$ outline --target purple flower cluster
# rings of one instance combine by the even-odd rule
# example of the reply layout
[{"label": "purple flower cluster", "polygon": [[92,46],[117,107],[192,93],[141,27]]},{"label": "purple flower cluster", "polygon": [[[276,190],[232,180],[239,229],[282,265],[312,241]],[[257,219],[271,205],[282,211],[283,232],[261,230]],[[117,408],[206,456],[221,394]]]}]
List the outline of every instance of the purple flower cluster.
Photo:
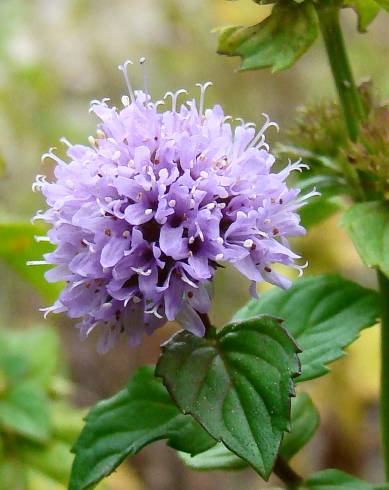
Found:
[{"label": "purple flower cluster", "polygon": [[67,281],[57,302],[45,311],[66,312],[72,318],[81,318],[77,326],[84,338],[96,327],[102,332],[99,350],[106,351],[122,332],[127,334],[131,345],[138,344],[144,332],[150,333],[169,320],[176,320],[196,335],[204,335],[202,316],[210,311],[212,279],[221,262],[230,263],[251,281],[254,296],[256,283],[265,281],[286,288],[290,282],[272,268],[278,263],[302,270],[295,262],[299,257],[290,249],[287,238],[305,233],[296,211],[308,196],[298,198],[299,189],[288,189],[285,180],[293,169],[301,170],[302,164],[290,164],[277,174],[270,171],[275,160],[265,142],[264,131],[274,123],[267,122],[259,131],[240,120],[235,126],[219,105],[204,111],[204,94],[207,84],[202,86],[199,106],[192,99],[177,107],[177,98],[183,91],[165,94],[172,99],[171,110],[159,111],[162,101],[153,102],[146,91],[133,91],[127,77],[126,64],[122,66],[131,95],[122,97],[123,108],[110,107],[106,100],[92,102],[91,109],[101,121],[95,137],[89,137],[90,146],[68,144],[69,162],[64,162],[51,151],[47,155],[56,161],[54,181],[50,182],[39,175],[33,187],[41,190],[50,209],[35,216],[49,223],[48,240],[57,246],[54,252],[45,254],[45,262],[56,266],[45,274],[48,281]]}]

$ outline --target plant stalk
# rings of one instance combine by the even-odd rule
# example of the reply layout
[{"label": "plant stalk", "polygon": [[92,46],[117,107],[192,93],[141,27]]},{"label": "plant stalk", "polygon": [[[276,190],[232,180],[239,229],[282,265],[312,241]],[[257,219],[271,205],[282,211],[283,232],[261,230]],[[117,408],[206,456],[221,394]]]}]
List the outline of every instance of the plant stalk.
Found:
[{"label": "plant stalk", "polygon": [[299,475],[289,466],[287,462],[283,460],[280,456],[278,456],[274,467],[274,473],[279,479],[285,483],[287,490],[297,490],[303,482],[303,478]]},{"label": "plant stalk", "polygon": [[[366,117],[364,106],[353,77],[340,24],[340,7],[333,5],[324,5],[318,4],[317,9],[320,27],[332,73],[339,97],[349,138],[354,142],[358,140],[360,122]],[[355,192],[358,200],[364,200],[364,192],[360,182],[358,172],[344,158],[343,169],[344,173]]]},{"label": "plant stalk", "polygon": [[380,405],[381,429],[382,450],[386,480],[389,481],[389,279],[382,272],[378,271],[378,276],[379,288],[381,296],[382,315],[381,320],[381,382]]},{"label": "plant stalk", "polygon": [[[340,8],[327,5],[319,5],[317,9],[321,30],[325,44],[333,76],[337,89],[344,116],[347,129],[351,141],[357,141],[359,132],[359,125],[366,117],[365,110],[353,78],[344,43],[339,18]],[[382,450],[386,480],[389,481],[389,280],[382,272],[378,271],[378,280],[381,299],[382,313],[381,320],[381,384],[380,405]],[[350,165],[345,165],[344,170],[349,182],[359,189],[359,199],[365,200],[363,191],[358,174]]]},{"label": "plant stalk", "polygon": [[213,330],[214,330],[209,317],[208,314],[198,312],[198,314],[200,317],[205,327],[205,337],[210,337],[208,336],[212,335]]}]

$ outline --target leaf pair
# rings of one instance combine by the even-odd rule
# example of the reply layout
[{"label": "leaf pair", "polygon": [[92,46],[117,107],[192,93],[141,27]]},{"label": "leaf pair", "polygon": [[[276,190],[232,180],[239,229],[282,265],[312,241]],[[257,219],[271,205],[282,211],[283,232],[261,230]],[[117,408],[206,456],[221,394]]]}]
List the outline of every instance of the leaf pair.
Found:
[{"label": "leaf pair", "polygon": [[248,70],[271,67],[273,71],[279,71],[290,67],[310,46],[318,36],[318,21],[314,7],[309,1],[299,4],[293,1],[286,2],[282,1],[275,5],[270,16],[260,23],[250,27],[228,27],[221,30],[219,38],[218,53],[233,56],[238,56],[242,57],[241,70]]},{"label": "leaf pair", "polygon": [[[319,24],[315,6],[311,0],[254,0],[257,3],[262,5],[275,3],[270,16],[258,24],[248,27],[237,26],[222,28],[220,32],[218,47],[218,53],[230,56],[240,56],[242,60],[240,70],[249,70],[265,68],[271,68],[273,72],[289,68],[308,50],[318,36],[319,30]],[[380,10],[382,8],[389,11],[389,0],[344,0],[342,6],[353,8],[358,16],[358,27],[361,32],[365,32]]]},{"label": "leaf pair", "polygon": [[[77,490],[89,488],[100,479],[111,472],[125,457],[138,451],[145,445],[158,439],[166,439],[172,447],[192,455],[203,453],[192,460],[200,467],[211,453],[203,451],[212,447],[211,455],[224,465],[242,465],[225,448],[229,449],[267,478],[272,470],[285,431],[289,430],[290,412],[290,398],[293,394],[293,379],[299,371],[298,350],[290,332],[304,349],[300,357],[302,373],[295,381],[315,378],[326,373],[328,363],[343,355],[343,349],[356,338],[360,330],[375,323],[379,313],[379,303],[376,293],[338,277],[323,276],[298,280],[289,291],[275,290],[264,294],[261,300],[252,302],[237,315],[238,320],[208,338],[198,338],[187,332],[180,332],[165,344],[157,369],[157,375],[162,376],[172,398],[167,393],[161,383],[152,377],[151,369],[142,370],[135,376],[126,389],[115,397],[99,404],[91,412],[75,449],[76,454],[70,489]],[[285,437],[281,453],[286,460],[290,457],[306,442],[295,416],[292,432]],[[286,317],[285,328],[275,319],[274,315]],[[308,408],[308,416],[314,432],[316,422]],[[223,441],[223,446],[215,446],[215,441]],[[307,441],[312,434],[306,433]]]}]

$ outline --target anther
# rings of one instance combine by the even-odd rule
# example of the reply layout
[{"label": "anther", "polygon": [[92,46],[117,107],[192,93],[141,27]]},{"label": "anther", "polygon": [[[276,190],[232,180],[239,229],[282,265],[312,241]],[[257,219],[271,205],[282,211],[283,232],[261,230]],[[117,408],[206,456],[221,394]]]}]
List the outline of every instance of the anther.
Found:
[{"label": "anther", "polygon": [[145,63],[146,63],[146,59],[145,57],[141,57],[139,60],[139,62],[141,66],[143,71],[144,81],[144,91],[147,97],[148,100],[149,98],[148,81],[148,77],[146,68]]}]

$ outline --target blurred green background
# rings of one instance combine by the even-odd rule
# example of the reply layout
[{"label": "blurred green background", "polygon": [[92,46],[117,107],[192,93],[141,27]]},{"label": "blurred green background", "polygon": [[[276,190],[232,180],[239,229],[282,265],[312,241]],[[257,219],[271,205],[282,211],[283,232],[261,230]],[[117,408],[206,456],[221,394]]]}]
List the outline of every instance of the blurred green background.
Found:
[{"label": "blurred green background", "polygon": [[[0,0],[0,216],[2,224],[8,221],[28,222],[35,211],[43,206],[41,195],[31,193],[31,184],[37,173],[52,174],[52,162],[40,162],[40,156],[52,145],[63,151],[58,139],[64,135],[72,142],[84,142],[95,130],[96,120],[88,112],[90,99],[109,97],[117,104],[125,90],[117,65],[128,58],[146,56],[152,96],[159,99],[166,91],[186,87],[192,92],[196,82],[212,80],[215,86],[207,92],[207,103],[221,102],[228,114],[261,123],[264,111],[282,126],[280,135],[270,134],[270,140],[285,138],[285,129],[292,124],[296,107],[315,99],[335,96],[321,41],[289,71],[272,75],[269,71],[236,73],[238,61],[216,55],[216,34],[211,30],[220,25],[254,23],[268,14],[270,7],[259,7],[250,0],[235,2],[214,0]],[[369,329],[353,347],[352,354],[334,365],[331,375],[307,387],[321,411],[322,428],[294,464],[302,472],[333,466],[374,481],[381,478],[377,422],[378,358],[377,329]],[[74,406],[85,407],[119,389],[138,364],[157,361],[160,344],[175,327],[163,328],[135,351],[122,344],[105,356],[96,355],[94,338],[82,344],[70,322],[62,316],[45,321],[60,337],[61,376],[71,379],[68,397]],[[11,230],[0,223],[0,272],[2,293],[0,297],[0,327],[12,330],[34,328],[45,323],[38,308],[49,304],[57,292],[43,283],[40,271],[29,272],[29,283],[25,279],[24,262],[29,256],[32,239],[24,227]],[[195,474],[184,468],[171,450],[158,443],[134,458],[107,482],[106,488],[113,490],[170,490],[259,489],[268,487],[252,472]],[[310,262],[306,274],[336,271],[374,288],[374,276],[363,268],[344,232],[337,227],[339,216],[310,230],[307,237],[295,243],[295,248]],[[345,11],[343,17],[351,59],[358,80],[371,75],[383,99],[389,95],[389,58],[388,15],[380,14],[366,35],[356,33],[356,16],[350,11]],[[218,272],[216,299],[212,317],[218,325],[228,320],[233,312],[246,301],[248,284],[230,269]],[[64,489],[63,484],[47,478],[28,490]],[[131,76],[135,87],[142,85],[142,72],[134,67]],[[0,490],[20,490],[4,483],[0,465]],[[26,332],[26,341],[18,355],[31,346]],[[50,394],[48,404],[57,403]]]}]

